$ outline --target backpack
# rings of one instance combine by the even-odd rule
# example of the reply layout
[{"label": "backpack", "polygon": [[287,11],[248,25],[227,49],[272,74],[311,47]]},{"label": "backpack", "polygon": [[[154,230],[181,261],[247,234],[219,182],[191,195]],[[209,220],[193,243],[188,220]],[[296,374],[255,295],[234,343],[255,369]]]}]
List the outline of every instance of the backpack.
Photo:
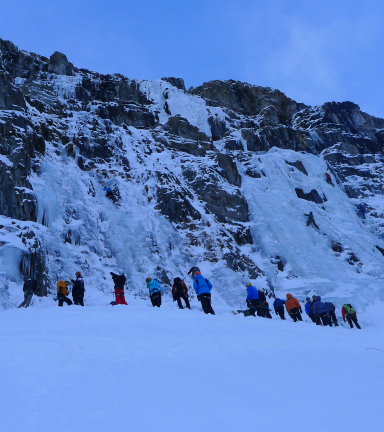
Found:
[{"label": "backpack", "polygon": [[352,304],[344,304],[343,306],[345,309],[348,315],[353,315],[355,312],[354,308],[350,305]]},{"label": "backpack", "polygon": [[175,278],[174,283],[175,288],[175,292],[177,292],[184,291],[185,289],[185,288],[182,283],[183,281],[179,278]]},{"label": "backpack", "polygon": [[150,292],[152,293],[156,292],[161,291],[161,286],[157,279],[152,279],[150,283]]},{"label": "backpack", "polygon": [[66,296],[68,293],[67,285],[65,281],[61,280],[57,282],[57,293],[60,294],[64,294]]}]

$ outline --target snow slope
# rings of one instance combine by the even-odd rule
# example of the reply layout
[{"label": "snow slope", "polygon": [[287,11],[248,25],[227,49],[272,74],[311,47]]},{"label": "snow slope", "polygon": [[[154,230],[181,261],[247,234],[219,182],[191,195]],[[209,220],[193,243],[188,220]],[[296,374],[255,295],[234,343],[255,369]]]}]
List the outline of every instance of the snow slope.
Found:
[{"label": "snow slope", "polygon": [[[47,307],[48,299],[39,300],[34,307],[21,310],[11,309],[0,313],[1,366],[0,379],[3,395],[0,407],[2,422],[1,430],[9,432],[80,432],[156,431],[160,432],[257,430],[284,431],[310,430],[316,432],[332,430],[351,430],[373,432],[381,430],[384,390],[380,384],[384,378],[383,363],[384,349],[381,326],[377,327],[383,304],[378,304],[359,317],[363,329],[323,328],[307,322],[282,321],[275,316],[270,320],[229,314],[228,308],[215,306],[217,316],[206,316],[194,306],[192,310],[178,310],[174,304],[167,303],[157,310],[128,296],[129,306],[107,307]],[[377,323],[374,327],[370,325],[371,318]]]}]

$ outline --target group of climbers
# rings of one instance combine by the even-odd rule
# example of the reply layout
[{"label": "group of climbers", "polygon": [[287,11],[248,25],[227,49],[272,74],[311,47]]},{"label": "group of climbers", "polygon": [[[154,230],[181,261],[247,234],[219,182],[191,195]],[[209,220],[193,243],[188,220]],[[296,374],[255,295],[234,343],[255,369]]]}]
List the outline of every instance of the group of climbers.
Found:
[{"label": "group of climbers", "polygon": [[[310,296],[306,298],[305,310],[308,316],[316,325],[331,326],[339,326],[335,313],[336,307],[330,302],[322,302],[320,296],[313,295],[311,301]],[[57,294],[58,306],[62,307],[64,302],[68,305],[72,305],[72,301],[68,297],[68,286],[73,284],[72,291],[73,304],[84,306],[84,282],[80,271],[76,271],[76,280],[70,279],[66,281],[60,279],[57,283]],[[249,282],[246,285],[247,293],[246,302],[249,309],[245,311],[237,311],[249,315],[272,319],[264,291],[259,290]],[[194,279],[193,286],[205,314],[216,315],[211,304],[211,292],[213,285],[209,280],[203,277],[198,267],[194,266],[188,272]],[[275,298],[273,305],[276,315],[285,320],[284,305],[288,314],[294,322],[302,321],[302,308],[298,300],[289,293],[286,293],[286,300]],[[177,302],[179,309],[183,309],[181,299],[183,299],[187,308],[191,309],[188,296],[188,288],[186,284],[179,276],[173,280],[172,291],[173,301]],[[115,300],[110,305],[127,305],[124,290],[126,279],[124,274],[120,275],[110,272],[114,285]],[[162,289],[159,281],[155,278],[147,277],[146,282],[152,306],[160,308]],[[28,307],[37,288],[36,281],[30,278],[25,281],[23,288],[24,294],[24,300],[19,307]],[[358,325],[356,310],[349,304],[344,304],[342,310],[343,320],[353,328],[353,323],[358,329],[362,328]]]}]

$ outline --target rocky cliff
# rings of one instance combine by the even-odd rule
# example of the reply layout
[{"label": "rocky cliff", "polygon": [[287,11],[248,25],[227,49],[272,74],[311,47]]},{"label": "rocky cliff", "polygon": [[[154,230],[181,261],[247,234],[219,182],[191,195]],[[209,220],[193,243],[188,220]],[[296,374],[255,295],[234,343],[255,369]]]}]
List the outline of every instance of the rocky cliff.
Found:
[{"label": "rocky cliff", "polygon": [[[154,274],[167,287],[172,278],[196,262],[217,279],[222,299],[234,305],[244,294],[242,282],[259,277],[260,287],[273,291],[275,285],[282,287],[285,281],[304,276],[283,247],[269,248],[255,224],[252,196],[245,191],[268,178],[268,156],[278,149],[289,151],[270,161],[287,170],[284,182],[292,182],[296,206],[303,202],[319,206],[328,201],[327,194],[316,185],[308,189],[309,178],[314,174],[303,155],[309,155],[333,175],[336,187],[353,204],[364,201],[370,216],[369,234],[375,259],[380,260],[380,254],[375,247],[384,248],[383,237],[384,218],[382,200],[384,121],[364,113],[352,102],[331,102],[318,107],[310,107],[292,100],[277,90],[234,81],[212,81],[187,91],[181,78],[164,78],[154,82],[130,79],[121,75],[104,75],[74,67],[63,54],[56,52],[49,58],[19,50],[12,42],[0,40],[0,207],[1,219],[0,256],[2,260],[3,304],[7,304],[12,289],[20,284],[20,276],[37,275],[41,295],[49,294],[58,278],[66,277],[79,267],[98,289],[105,290],[109,270],[128,273],[131,288],[144,298],[143,278]],[[356,251],[335,233],[331,242],[350,252],[341,259],[346,266],[364,265],[364,254],[356,258]],[[103,189],[109,185],[119,199],[120,207],[115,208],[105,197]],[[277,207],[274,212],[285,212]]]}]

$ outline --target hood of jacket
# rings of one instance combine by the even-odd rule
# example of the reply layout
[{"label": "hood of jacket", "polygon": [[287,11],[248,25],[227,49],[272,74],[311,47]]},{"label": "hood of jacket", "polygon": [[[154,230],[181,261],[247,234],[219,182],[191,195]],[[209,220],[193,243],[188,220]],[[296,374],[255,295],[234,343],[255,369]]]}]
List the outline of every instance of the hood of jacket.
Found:
[{"label": "hood of jacket", "polygon": [[321,297],[319,296],[317,296],[316,299],[316,301],[321,301]]},{"label": "hood of jacket", "polygon": [[288,294],[286,294],[287,299],[292,298],[292,296],[289,292]]}]

